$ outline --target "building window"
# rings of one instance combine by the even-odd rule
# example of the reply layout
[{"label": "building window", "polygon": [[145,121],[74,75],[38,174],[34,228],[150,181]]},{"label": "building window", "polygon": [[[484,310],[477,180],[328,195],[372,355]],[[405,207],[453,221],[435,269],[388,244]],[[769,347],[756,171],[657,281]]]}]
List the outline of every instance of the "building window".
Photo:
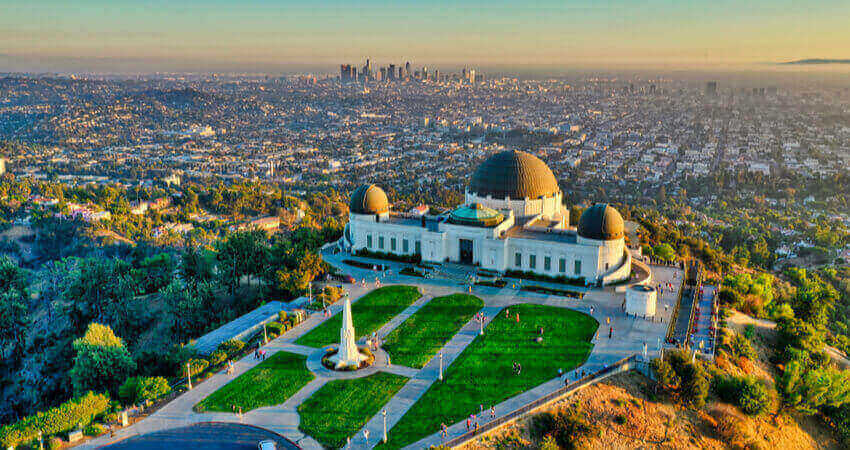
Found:
[{"label": "building window", "polygon": [[606,263],[605,266],[605,267],[606,272],[609,268],[609,263]]},{"label": "building window", "polygon": [[407,254],[409,251],[409,243],[407,239],[403,239],[402,242],[402,249],[403,253]]},{"label": "building window", "polygon": [[520,268],[522,267],[522,257],[521,253],[517,252],[516,254],[515,252],[515,267]]},{"label": "building window", "polygon": [[379,249],[383,250],[384,248],[384,238],[383,236],[379,236],[378,239],[378,245]]},{"label": "building window", "polygon": [[390,246],[392,251],[395,251],[396,249],[396,237],[395,239],[394,237],[390,239]]},{"label": "building window", "polygon": [[550,271],[551,269],[551,257],[547,256],[545,256],[544,259],[544,270],[546,271]]},{"label": "building window", "polygon": [[529,266],[531,269],[535,269],[536,267],[536,255],[531,254],[530,256],[529,254]]},{"label": "building window", "polygon": [[581,262],[580,260],[576,260],[575,263],[575,269],[574,271],[576,275],[579,275],[581,272]]},{"label": "building window", "polygon": [[[421,253],[421,241],[416,241],[415,244],[415,254],[420,255]],[[433,257],[433,253],[432,251],[432,255]]]},{"label": "building window", "polygon": [[367,236],[367,247],[371,249],[373,246],[373,242],[372,235],[370,234],[368,235]]},{"label": "building window", "polygon": [[559,261],[559,272],[561,273],[565,273],[566,271],[566,262],[565,258],[560,258]]}]

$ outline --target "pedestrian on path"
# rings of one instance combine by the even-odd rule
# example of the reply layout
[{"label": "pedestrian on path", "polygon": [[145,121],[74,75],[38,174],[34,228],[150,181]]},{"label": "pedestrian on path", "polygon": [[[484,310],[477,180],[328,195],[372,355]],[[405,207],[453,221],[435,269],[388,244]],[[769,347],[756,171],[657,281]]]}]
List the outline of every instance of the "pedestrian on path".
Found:
[{"label": "pedestrian on path", "polygon": [[491,419],[495,419],[496,417],[495,406],[493,405],[491,405],[490,411],[491,415]]},{"label": "pedestrian on path", "polygon": [[520,321],[519,314],[517,311],[516,316],[516,322],[519,323]]},{"label": "pedestrian on path", "polygon": [[442,439],[446,439],[448,436],[448,432],[447,427],[445,423],[441,423],[441,437]]},{"label": "pedestrian on path", "polygon": [[471,416],[466,418],[466,427],[467,433],[470,430],[471,426]]},{"label": "pedestrian on path", "polygon": [[507,308],[505,309],[506,319],[509,319],[509,308]]},{"label": "pedestrian on path", "polygon": [[611,339],[613,335],[613,326],[609,327],[609,339]]}]

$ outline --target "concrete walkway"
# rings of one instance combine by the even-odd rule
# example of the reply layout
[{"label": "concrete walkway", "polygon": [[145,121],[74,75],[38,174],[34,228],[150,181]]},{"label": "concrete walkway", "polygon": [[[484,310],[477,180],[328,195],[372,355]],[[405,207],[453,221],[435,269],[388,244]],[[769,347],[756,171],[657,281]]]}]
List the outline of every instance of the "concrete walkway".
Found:
[{"label": "concrete walkway", "polygon": [[[655,355],[665,334],[676,293],[666,293],[659,301],[658,309],[663,321],[650,321],[626,316],[621,309],[622,296],[612,288],[588,290],[583,300],[504,288],[474,286],[471,292],[484,300],[485,327],[505,306],[523,303],[547,305],[573,309],[592,314],[600,323],[600,330],[588,362],[578,370],[592,372],[632,354],[641,353],[646,349],[649,357]],[[300,419],[296,408],[330,380],[341,377],[322,373],[282,404],[249,411],[242,416],[229,413],[194,413],[192,407],[210,394],[259,363],[250,355],[235,363],[235,374],[218,373],[194,389],[180,396],[149,417],[115,433],[114,437],[101,437],[85,443],[83,448],[93,448],[131,436],[208,421],[221,421],[251,424],[277,432],[305,448],[321,448],[316,441],[298,430]],[[388,263],[394,269],[391,277],[367,270],[345,266],[345,271],[359,280],[366,279],[370,285],[345,285],[354,303],[375,288],[374,282],[377,277],[383,286],[395,284],[416,285],[423,291],[423,296],[380,328],[377,335],[384,338],[434,297],[468,291],[468,286],[450,280],[432,279],[397,275],[400,264]],[[373,369],[411,378],[384,407],[387,411],[387,426],[390,430],[429,388],[438,379],[439,357],[435,356],[421,370],[395,365],[379,365]],[[315,313],[293,329],[263,347],[270,356],[281,350],[312,357],[323,350],[294,344],[296,340],[326,320],[321,313]],[[442,347],[444,372],[479,334],[479,324],[472,319]],[[496,405],[497,417],[508,413],[517,407],[561,387],[564,382],[553,374],[552,380]],[[383,433],[383,417],[379,411],[352,440],[352,448],[370,448],[378,443]],[[681,271],[673,268],[653,267],[654,279],[659,282],[672,281],[681,276]],[[414,444],[409,448],[423,448],[440,443],[438,430],[433,434]],[[466,432],[464,423],[451,425],[449,436],[454,437]],[[370,438],[367,446],[363,439],[363,429],[368,429]],[[330,307],[333,315],[341,311],[341,303]],[[332,266],[340,262],[327,257]],[[613,327],[613,337],[608,337],[609,327]]]},{"label": "concrete walkway", "polygon": [[[446,369],[474,340],[479,334],[480,324],[474,318],[465,324],[461,329],[407,384],[382,408],[387,411],[387,429],[391,429],[417,401],[421,398],[434,382],[438,381],[440,369],[440,352],[443,356],[442,361],[444,375]],[[383,434],[383,416],[380,411],[353,437],[351,448],[371,448],[378,444]],[[485,328],[501,309],[500,307],[485,306],[480,312],[485,315]],[[371,438],[367,444],[364,438],[363,430],[368,430]]]},{"label": "concrete walkway", "polygon": [[[241,423],[248,423],[262,427],[267,413],[257,415],[255,411],[248,412],[241,417],[231,413],[198,413],[193,411],[193,407],[202,400],[263,361],[255,359],[252,353],[234,363],[234,373],[229,375],[223,370],[182,394],[151,415],[132,425],[116,431],[112,436],[106,435],[84,442],[77,448],[86,449],[93,449],[134,436],[146,434],[167,429],[186,426],[201,422],[217,421]],[[301,323],[280,337],[262,347],[269,357],[280,351],[291,352],[307,356],[318,350],[292,343],[326,320],[321,313],[314,313]],[[285,414],[267,422],[277,424],[277,429],[269,428],[280,433],[287,438],[306,448],[315,443],[317,449],[322,447],[311,438],[305,439],[302,433],[297,433],[298,419],[297,414],[288,409],[278,411]],[[307,398],[312,394],[309,389],[317,389],[330,379],[318,378],[297,392],[294,397]],[[348,286],[349,293],[354,303],[375,287]],[[338,313],[342,308],[341,302],[330,307],[332,314]],[[403,372],[400,368],[387,371]],[[258,423],[252,422],[256,414]],[[284,422],[291,426],[281,426]]]}]

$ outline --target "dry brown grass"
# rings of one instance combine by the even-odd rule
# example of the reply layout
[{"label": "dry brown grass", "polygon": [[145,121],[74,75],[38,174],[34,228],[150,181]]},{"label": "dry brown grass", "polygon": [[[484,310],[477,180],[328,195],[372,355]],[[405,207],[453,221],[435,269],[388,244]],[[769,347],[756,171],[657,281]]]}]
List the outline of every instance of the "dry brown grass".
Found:
[{"label": "dry brown grass", "polygon": [[[729,449],[775,450],[794,449],[836,449],[840,448],[826,427],[813,418],[781,417],[777,421],[770,415],[755,418],[744,415],[734,406],[712,402],[702,410],[687,409],[664,398],[653,399],[651,382],[639,374],[630,373],[616,376],[582,391],[541,411],[555,412],[578,402],[587,422],[596,426],[594,432],[580,441],[577,447],[592,449]],[[465,446],[468,449],[486,449],[509,448],[505,443],[521,441],[529,443],[529,448],[539,448],[540,441],[529,433],[530,418],[527,417]]]}]

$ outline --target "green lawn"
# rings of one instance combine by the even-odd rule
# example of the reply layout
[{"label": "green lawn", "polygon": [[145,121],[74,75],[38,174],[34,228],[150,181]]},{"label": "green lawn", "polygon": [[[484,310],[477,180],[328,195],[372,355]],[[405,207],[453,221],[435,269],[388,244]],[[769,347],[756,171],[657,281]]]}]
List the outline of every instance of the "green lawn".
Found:
[{"label": "green lawn", "polygon": [[[387,286],[375,290],[371,292],[352,304],[353,325],[358,338],[371,334],[409,306],[421,296],[416,288],[409,286]],[[297,340],[297,344],[319,348],[328,345],[338,343],[342,318],[340,312],[333,317],[327,320]]]},{"label": "green lawn", "polygon": [[243,412],[262,407],[281,404],[316,377],[306,369],[306,356],[283,352],[278,352],[213,393],[195,406],[195,411],[232,412],[232,406],[242,407]]},{"label": "green lawn", "polygon": [[[299,429],[314,438],[326,447],[339,448],[345,444],[346,438],[355,435],[402,387],[409,380],[405,377],[382,372],[378,372],[370,376],[358,379],[330,381],[299,406],[300,423]],[[373,442],[381,438],[380,434],[370,438]]]},{"label": "green lawn", "polygon": [[468,294],[455,294],[447,296],[438,297],[431,300],[386,337],[383,347],[389,354],[394,364],[417,368],[422,368],[458,331],[465,324],[484,306],[483,300]]},{"label": "green lawn", "polygon": [[[478,337],[447,369],[444,382],[435,382],[424,395],[391,430],[387,446],[391,448],[403,447],[438,431],[441,423],[449,425],[460,421],[470,414],[478,412],[480,403],[486,408],[539,385],[557,376],[557,369],[571,370],[585,361],[592,347],[590,341],[599,324],[591,317],[575,311],[555,307],[535,305],[516,305],[510,307],[511,318],[506,319],[503,310],[485,329],[485,335]],[[534,342],[539,326],[544,326],[545,339],[543,343]],[[522,365],[521,375],[516,376],[511,368],[515,360]],[[515,323],[515,312],[520,314],[521,323]]]}]

